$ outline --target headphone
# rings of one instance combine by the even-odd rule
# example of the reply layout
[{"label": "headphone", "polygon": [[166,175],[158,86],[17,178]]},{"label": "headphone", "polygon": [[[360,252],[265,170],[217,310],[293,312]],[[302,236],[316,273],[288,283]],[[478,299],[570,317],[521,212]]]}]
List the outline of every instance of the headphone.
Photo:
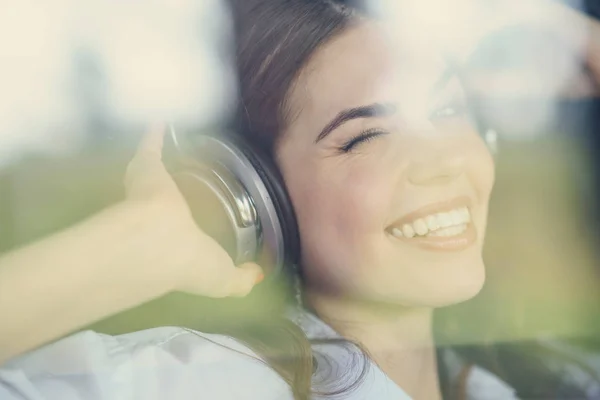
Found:
[{"label": "headphone", "polygon": [[246,262],[257,262],[265,271],[268,279],[286,273],[285,271],[298,263],[300,250],[298,228],[292,205],[280,172],[266,152],[253,145],[241,135],[227,133],[209,134],[178,130],[170,125],[165,140],[163,154],[164,164],[187,201],[195,221],[202,230],[218,242],[228,253],[236,265]]}]

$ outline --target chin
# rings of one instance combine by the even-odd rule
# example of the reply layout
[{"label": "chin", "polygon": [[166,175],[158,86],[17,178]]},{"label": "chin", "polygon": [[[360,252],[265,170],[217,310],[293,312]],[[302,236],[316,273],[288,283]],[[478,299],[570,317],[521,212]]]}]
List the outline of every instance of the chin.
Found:
[{"label": "chin", "polygon": [[485,282],[485,269],[482,261],[466,263],[453,268],[447,264],[444,272],[437,271],[438,273],[419,274],[403,281],[401,285],[395,286],[394,288],[388,287],[387,295],[385,301],[408,307],[427,308],[439,308],[454,305],[474,298],[481,290]]},{"label": "chin", "polygon": [[430,298],[424,299],[424,303],[434,308],[446,307],[467,301],[477,296],[484,286],[485,280],[485,269],[482,264],[476,268],[472,268],[468,273],[458,274],[443,282],[443,286],[439,285],[432,289]]}]

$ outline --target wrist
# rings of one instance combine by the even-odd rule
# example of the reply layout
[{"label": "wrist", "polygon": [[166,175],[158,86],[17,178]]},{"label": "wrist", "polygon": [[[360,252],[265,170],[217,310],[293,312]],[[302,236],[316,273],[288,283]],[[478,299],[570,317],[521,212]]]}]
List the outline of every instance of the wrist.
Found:
[{"label": "wrist", "polygon": [[180,275],[194,260],[197,252],[195,239],[198,232],[192,218],[182,218],[169,205],[159,201],[145,200],[128,200],[117,206],[116,215],[122,214],[124,232],[120,242],[124,244],[124,260],[130,259],[129,265],[135,265],[131,270],[137,272],[128,279],[133,279],[137,285],[146,285],[154,291],[158,297],[178,289],[181,283]]}]

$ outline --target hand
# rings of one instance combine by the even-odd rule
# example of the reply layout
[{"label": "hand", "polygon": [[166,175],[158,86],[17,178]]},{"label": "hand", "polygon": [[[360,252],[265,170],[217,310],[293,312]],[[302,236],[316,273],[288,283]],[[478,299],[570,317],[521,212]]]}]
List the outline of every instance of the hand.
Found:
[{"label": "hand", "polygon": [[434,41],[461,66],[466,69],[470,89],[484,97],[573,98],[598,96],[600,77],[600,22],[555,0],[505,0],[490,2],[481,2],[474,0],[461,0],[447,5],[445,16],[429,21],[425,28]]},{"label": "hand", "polygon": [[[517,95],[534,96],[558,99],[573,98],[584,98],[597,96],[600,79],[600,23],[584,14],[557,1],[537,0],[530,3],[529,7],[513,2],[505,14],[504,22],[500,19],[489,27],[496,27],[496,32],[504,31],[505,38],[512,26],[524,26],[529,30],[521,29],[526,35],[515,33],[501,45],[509,48],[507,56],[514,59],[516,65],[511,65],[488,77],[475,75],[475,86],[494,95]],[[519,55],[511,57],[511,52]],[[488,38],[496,37],[493,33]],[[510,5],[510,1],[505,4]]]},{"label": "hand", "polygon": [[161,157],[163,137],[163,129],[154,129],[146,135],[126,174],[127,200],[108,208],[79,223],[38,241],[4,254],[0,258],[0,345],[0,363],[10,358],[112,315],[155,299],[175,290],[211,297],[245,296],[262,277],[261,269],[253,263],[236,267],[223,249],[197,227],[186,202],[163,165]]},{"label": "hand", "polygon": [[142,218],[150,222],[143,224],[146,229],[157,230],[149,235],[153,243],[145,243],[155,249],[163,249],[160,257],[151,259],[152,266],[146,266],[145,273],[152,271],[172,284],[172,289],[215,298],[247,295],[255,285],[264,278],[261,268],[251,263],[236,267],[227,253],[217,242],[200,230],[196,224],[186,201],[174,181],[166,170],[162,161],[162,149],[165,132],[164,127],[154,127],[144,138],[128,168],[125,179],[127,194],[126,202],[132,207],[142,211]]}]

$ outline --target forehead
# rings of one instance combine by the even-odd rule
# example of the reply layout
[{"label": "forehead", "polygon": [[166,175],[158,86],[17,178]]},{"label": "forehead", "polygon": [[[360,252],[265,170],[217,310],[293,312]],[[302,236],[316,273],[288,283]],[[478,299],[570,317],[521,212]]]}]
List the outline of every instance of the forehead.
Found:
[{"label": "forehead", "polygon": [[296,117],[291,124],[302,124],[303,129],[320,129],[340,111],[349,108],[380,102],[396,102],[399,107],[412,101],[418,101],[417,97],[427,95],[435,82],[445,70],[446,66],[443,59],[433,46],[424,46],[421,41],[418,46],[409,38],[398,40],[389,36],[381,25],[373,22],[365,22],[351,28],[322,47],[305,67],[289,95],[289,102],[292,112]]}]

